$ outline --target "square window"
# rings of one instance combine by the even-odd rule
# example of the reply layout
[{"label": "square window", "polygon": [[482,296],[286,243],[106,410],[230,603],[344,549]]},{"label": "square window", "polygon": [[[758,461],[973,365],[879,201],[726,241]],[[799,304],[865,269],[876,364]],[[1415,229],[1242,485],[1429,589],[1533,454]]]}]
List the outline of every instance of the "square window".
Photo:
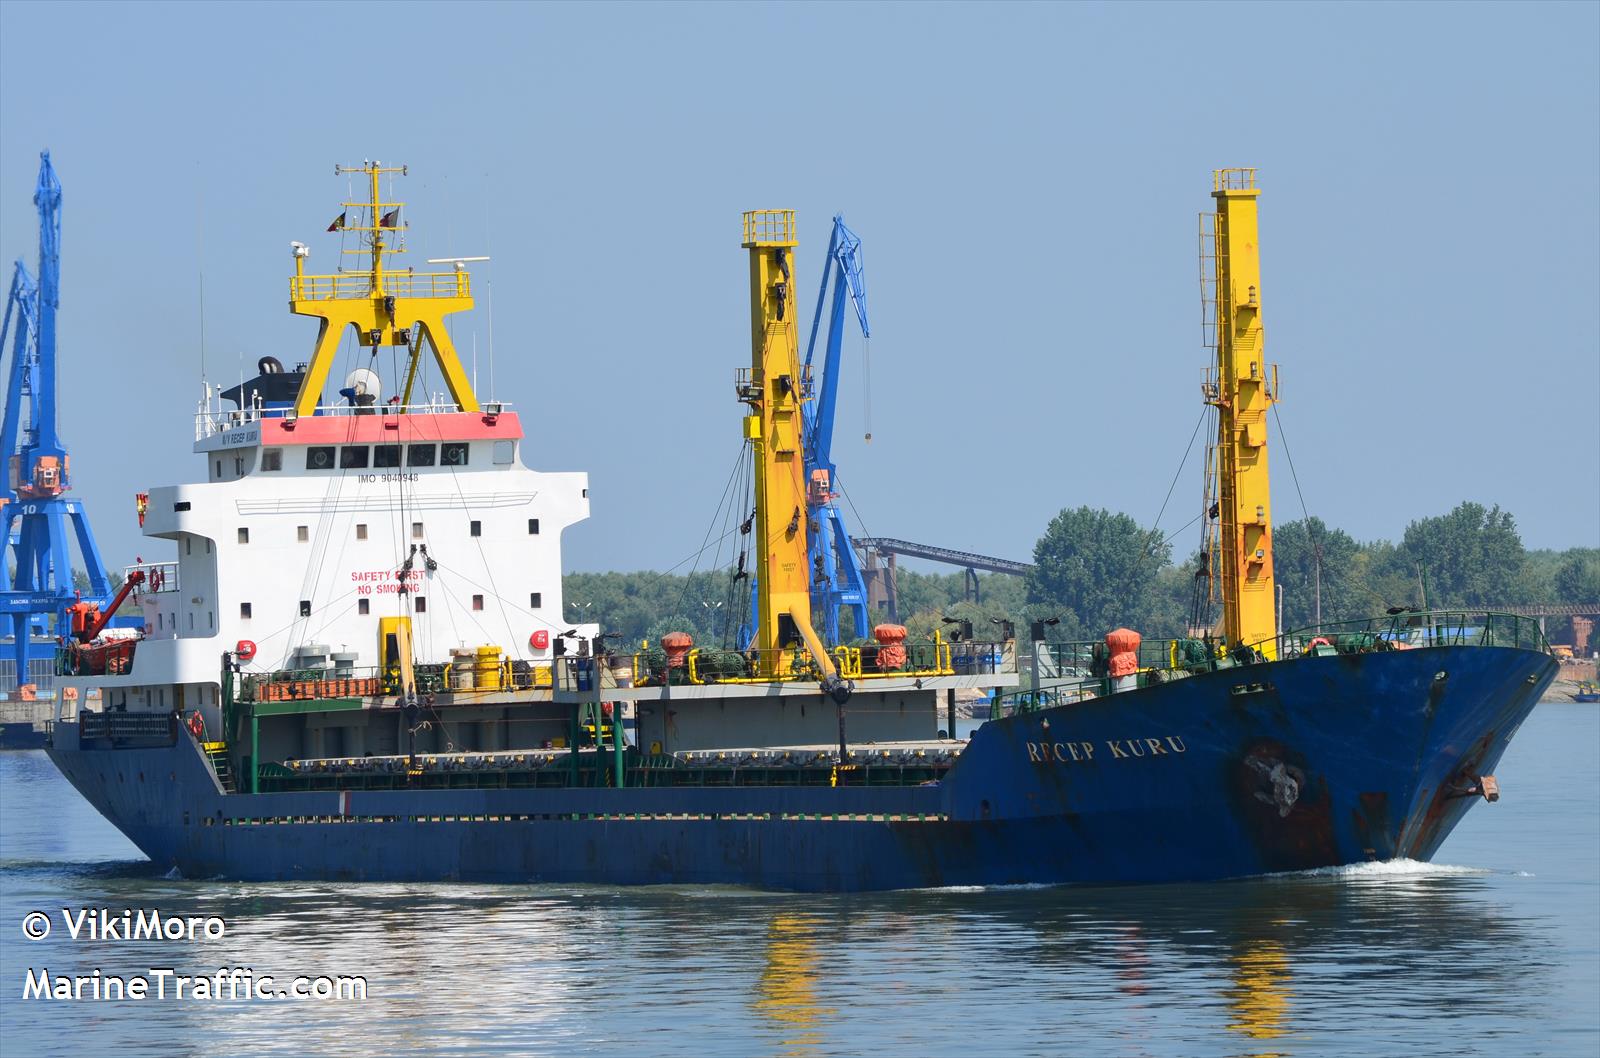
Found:
[{"label": "square window", "polygon": [[481,521],[477,520],[471,520],[469,524],[469,531],[471,536],[476,537],[481,536]]},{"label": "square window", "polygon": [[515,442],[508,440],[496,440],[493,446],[493,462],[497,465],[506,465],[514,462],[514,454]]},{"label": "square window", "polygon": [[474,594],[472,597],[472,609],[475,611],[480,611],[483,609],[484,601],[483,595],[479,594]]},{"label": "square window", "polygon": [[261,470],[271,472],[282,471],[283,457],[282,449],[269,448],[262,450],[261,459]]},{"label": "square window", "polygon": [[299,605],[299,614],[303,617],[309,617],[311,614],[311,604],[310,600],[300,600]]},{"label": "square window", "polygon": [[307,448],[305,465],[307,470],[329,470],[335,467],[335,449],[331,446],[313,446]]},{"label": "square window", "polygon": [[247,620],[252,617],[252,604],[249,602],[240,602],[240,617]]},{"label": "square window", "polygon": [[368,615],[370,611],[370,600],[366,598],[360,598],[358,601],[358,615]]},{"label": "square window", "polygon": [[425,597],[417,596],[414,601],[414,608],[415,612],[420,613],[426,612],[427,608],[427,602]]},{"label": "square window", "polygon": [[412,444],[407,446],[407,465],[413,467],[433,466],[435,462],[436,446],[432,444]]},{"label": "square window", "polygon": [[441,464],[447,466],[468,466],[469,444],[462,442],[441,444]]},{"label": "square window", "polygon": [[528,520],[528,533],[531,535],[538,535],[540,532],[540,526],[539,519],[532,518]]},{"label": "square window", "polygon": [[364,540],[368,538],[368,526],[364,523],[357,523],[355,529],[355,535],[358,540]]},{"label": "square window", "polygon": [[411,525],[411,534],[413,539],[423,539],[424,533],[424,523],[420,522],[413,522]]},{"label": "square window", "polygon": [[542,593],[538,592],[534,592],[530,594],[530,608],[534,609],[538,609],[542,608]]},{"label": "square window", "polygon": [[374,445],[372,465],[379,468],[401,467],[401,446],[397,444]]},{"label": "square window", "polygon": [[369,449],[365,446],[345,446],[340,449],[340,469],[358,469],[367,467],[369,459]]},{"label": "square window", "polygon": [[237,530],[237,541],[241,544],[247,544],[249,541],[249,530],[245,527],[239,527]]},{"label": "square window", "polygon": [[297,540],[300,542],[307,542],[309,539],[309,527],[305,525],[297,526]]}]

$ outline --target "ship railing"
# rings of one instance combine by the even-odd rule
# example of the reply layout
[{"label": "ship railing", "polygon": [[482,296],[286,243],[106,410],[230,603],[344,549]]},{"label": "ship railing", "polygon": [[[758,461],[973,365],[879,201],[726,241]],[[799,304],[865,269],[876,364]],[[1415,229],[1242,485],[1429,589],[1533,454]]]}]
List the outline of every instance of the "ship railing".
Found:
[{"label": "ship railing", "polygon": [[136,572],[144,573],[144,580],[135,590],[137,594],[175,593],[181,590],[179,578],[179,564],[175,562],[141,562],[124,567],[124,579]]},{"label": "ship railing", "polygon": [[[771,649],[752,648],[742,651],[701,647],[670,653],[658,645],[624,657],[626,683],[633,686],[744,684],[821,681],[822,669],[803,645]],[[936,633],[933,638],[899,644],[901,651],[887,650],[877,642],[835,646],[828,655],[842,679],[861,681],[964,675],[984,675],[1015,671],[1014,644],[994,642],[948,642]]]},{"label": "ship railing", "polygon": [[1160,684],[1195,674],[1267,661],[1450,646],[1498,647],[1533,650],[1554,656],[1536,618],[1484,610],[1430,610],[1330,623],[1286,632],[1243,648],[1226,649],[1224,644],[1196,639],[1158,639],[1142,641],[1138,654],[1138,667],[1131,684],[1112,679],[1107,670],[1109,655],[1103,641],[1047,642],[1052,664],[1041,675],[1037,686],[996,696],[991,715],[996,718],[1101,697],[1117,691]]},{"label": "ship railing", "polygon": [[79,716],[79,734],[80,746],[85,749],[105,748],[106,743],[112,748],[152,747],[171,746],[177,742],[180,721],[176,713],[81,712]]},{"label": "ship railing", "polygon": [[[244,428],[264,419],[281,419],[290,417],[289,409],[280,408],[232,408],[206,407],[195,415],[195,441],[202,441],[216,434]],[[312,414],[320,417],[427,415],[432,414],[455,414],[461,411],[460,406],[442,394],[428,403],[401,405],[397,403],[369,406],[359,406],[343,403],[317,406]],[[484,415],[496,415],[510,408],[511,402],[494,401],[483,404]]]},{"label": "ship railing", "polygon": [[[765,397],[763,372],[759,369],[751,367],[737,367],[735,371],[735,388],[739,401],[756,401]],[[814,390],[811,365],[801,365],[799,396],[802,400],[812,398]]]},{"label": "ship railing", "polygon": [[1256,652],[1279,659],[1448,646],[1473,646],[1521,649],[1554,654],[1537,618],[1494,611],[1467,609],[1440,609],[1436,610],[1410,610],[1378,617],[1330,623],[1289,631],[1251,645]]},{"label": "ship railing", "polygon": [[[286,669],[241,675],[237,695],[240,702],[283,702],[371,698],[401,694],[402,676],[398,665],[381,666],[353,666],[347,669],[314,668]],[[413,665],[414,683],[419,694],[469,695],[552,688],[552,666],[515,659],[501,659],[486,665],[458,666],[442,663]]]},{"label": "ship railing", "polygon": [[464,298],[470,296],[470,275],[465,269],[449,272],[416,273],[408,271],[383,273],[376,290],[371,272],[291,276],[291,300],[306,301],[353,299],[388,296],[414,298]]},{"label": "ship railing", "polygon": [[1190,674],[1184,669],[1177,639],[1142,639],[1136,654],[1137,667],[1129,682],[1115,680],[1109,674],[1110,653],[1103,640],[1045,641],[1043,645],[1049,657],[1032,668],[1038,685],[995,696],[991,715],[996,718],[1102,697],[1115,692],[1162,683]]}]

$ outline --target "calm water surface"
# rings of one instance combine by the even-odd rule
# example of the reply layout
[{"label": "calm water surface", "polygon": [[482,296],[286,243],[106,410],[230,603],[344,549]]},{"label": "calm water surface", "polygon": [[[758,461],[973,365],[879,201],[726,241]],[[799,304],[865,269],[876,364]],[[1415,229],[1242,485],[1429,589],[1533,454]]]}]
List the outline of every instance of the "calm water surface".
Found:
[{"label": "calm water surface", "polygon": [[[199,883],[162,878],[58,776],[42,753],[0,753],[0,1055],[36,1055],[964,1055],[1574,1055],[1600,1055],[1600,708],[1548,702],[1530,717],[1499,767],[1503,801],[1474,808],[1432,866],[1402,863],[1199,886],[950,890],[858,896],[777,895],[736,889]],[[361,974],[368,978],[367,1000],[47,1002],[20,998],[27,969],[132,974],[167,966],[194,975],[240,965],[273,976]],[[59,926],[59,908],[89,906],[222,916],[227,935],[212,941],[71,942]],[[59,927],[46,941],[26,941],[20,922],[33,909],[52,910]]]}]

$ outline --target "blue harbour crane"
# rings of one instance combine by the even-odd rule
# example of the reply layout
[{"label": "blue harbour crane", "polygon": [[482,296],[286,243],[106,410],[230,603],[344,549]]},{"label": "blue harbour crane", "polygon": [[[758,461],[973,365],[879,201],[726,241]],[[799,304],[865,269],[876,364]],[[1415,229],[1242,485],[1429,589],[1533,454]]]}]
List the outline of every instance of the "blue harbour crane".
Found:
[{"label": "blue harbour crane", "polygon": [[45,631],[48,617],[55,615],[57,634],[67,633],[66,609],[80,601],[73,584],[69,523],[90,585],[85,601],[101,606],[112,596],[110,582],[81,502],[66,496],[70,483],[69,456],[58,434],[56,318],[59,305],[62,190],[46,150],[43,154],[34,199],[40,220],[38,280],[32,279],[20,258],[17,262],[0,329],[0,351],[14,322],[0,448],[8,463],[0,498],[6,554],[0,564],[0,615],[11,615],[18,688],[29,684],[30,634]]}]

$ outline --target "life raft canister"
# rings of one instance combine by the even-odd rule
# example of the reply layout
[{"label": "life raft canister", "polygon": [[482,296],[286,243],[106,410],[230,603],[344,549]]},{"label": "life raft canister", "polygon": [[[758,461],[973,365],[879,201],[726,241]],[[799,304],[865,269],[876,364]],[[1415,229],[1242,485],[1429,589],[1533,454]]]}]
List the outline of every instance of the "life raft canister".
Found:
[{"label": "life raft canister", "polygon": [[543,650],[549,647],[549,632],[546,630],[536,630],[530,635],[529,642],[532,649],[539,650]]},{"label": "life raft canister", "polygon": [[240,639],[236,645],[235,653],[240,661],[248,662],[253,659],[257,651],[257,645],[252,641],[245,639]]}]

